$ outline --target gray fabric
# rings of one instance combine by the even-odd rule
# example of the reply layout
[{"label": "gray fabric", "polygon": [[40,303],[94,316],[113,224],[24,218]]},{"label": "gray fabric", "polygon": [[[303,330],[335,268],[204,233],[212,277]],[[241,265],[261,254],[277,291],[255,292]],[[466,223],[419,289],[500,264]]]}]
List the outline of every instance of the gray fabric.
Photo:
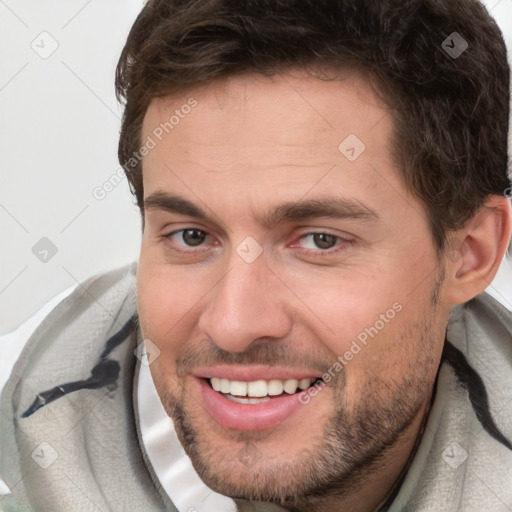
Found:
[{"label": "gray fabric", "polygon": [[[141,443],[134,406],[134,381],[138,362],[133,352],[141,340],[137,326],[109,352],[105,343],[128,324],[136,312],[135,265],[88,281],[57,307],[35,332],[17,363],[2,395],[0,410],[0,475],[12,491],[12,496],[0,500],[0,510],[49,512],[72,511],[176,511],[157,479]],[[512,451],[482,427],[464,384],[454,371],[453,364],[445,360],[440,369],[436,396],[421,444],[401,489],[390,508],[390,512],[489,511],[512,511]],[[512,321],[510,313],[488,296],[484,295],[454,310],[446,337],[482,378],[490,398],[486,414],[493,418],[503,439],[512,439]],[[52,401],[43,391],[71,382],[85,382],[96,389],[79,389]],[[119,367],[117,380],[104,375],[91,380],[91,368],[115,370],[117,360]],[[36,395],[46,397],[47,403],[25,419],[22,414],[33,406]],[[271,507],[239,501],[240,510],[271,511]],[[55,452],[59,456],[45,469],[40,466],[50,463]],[[457,458],[465,452],[468,458],[462,462]],[[480,398],[473,396],[477,409]],[[110,382],[106,387],[100,387],[101,382]]]},{"label": "gray fabric", "polygon": [[[444,362],[439,373],[436,396],[418,452],[390,512],[439,512],[439,510],[469,512],[510,512],[512,508],[512,450],[496,440],[485,430],[475,414],[475,408],[468,398],[468,391],[455,375],[452,365]],[[455,308],[451,316],[446,339],[459,349],[483,381],[489,400],[488,412],[505,438],[510,442],[512,438],[512,314],[485,293],[461,307]],[[481,406],[483,401],[479,398],[475,402]]]},{"label": "gray fabric", "polygon": [[[1,445],[0,474],[13,493],[13,497],[0,501],[0,509],[9,510],[102,512],[127,510],[146,511],[177,511],[169,501],[165,502],[155,486],[144,463],[136,434],[132,396],[137,336],[136,332],[111,352],[107,359],[120,362],[120,373],[116,383],[106,388],[77,390],[49,403],[27,418],[19,417],[33,402],[37,394],[63,384],[88,379],[105,348],[106,339],[120,329],[137,310],[134,287],[135,266],[88,281],[56,308],[35,332],[14,368],[13,373],[2,394],[0,421]],[[47,468],[43,468],[56,456],[56,460]]]},{"label": "gray fabric", "polygon": [[245,500],[238,499],[235,500],[237,507],[237,512],[285,512],[287,510],[277,505],[267,503],[257,502],[253,502]]}]

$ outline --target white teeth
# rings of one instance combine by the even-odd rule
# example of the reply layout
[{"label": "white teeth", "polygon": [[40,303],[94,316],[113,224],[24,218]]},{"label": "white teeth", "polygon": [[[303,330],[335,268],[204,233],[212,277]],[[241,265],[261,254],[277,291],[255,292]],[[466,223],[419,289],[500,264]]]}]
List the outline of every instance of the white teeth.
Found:
[{"label": "white teeth", "polygon": [[239,381],[231,381],[230,384],[230,394],[234,395],[235,396],[247,396],[247,382]]},{"label": "white teeth", "polygon": [[283,380],[274,379],[270,380],[267,384],[267,394],[271,396],[274,396],[279,395],[283,393]]},{"label": "white teeth", "polygon": [[[247,396],[257,398],[280,395],[284,392],[288,394],[292,394],[296,393],[298,389],[304,390],[310,387],[312,379],[307,378],[298,380],[296,379],[290,379],[286,380],[274,379],[268,381],[260,380],[250,382],[236,381],[231,381],[227,379],[211,378],[210,380],[212,388],[216,391],[226,394],[241,397]],[[259,403],[259,401],[246,403]]]},{"label": "white teeth", "polygon": [[220,391],[225,394],[230,393],[231,385],[229,380],[227,379],[220,379],[220,384],[221,388]]},{"label": "white teeth", "polygon": [[261,404],[265,402],[270,402],[270,397],[266,396],[259,398],[243,398],[239,396],[227,395],[226,396],[227,399],[240,404]]},{"label": "white teeth", "polygon": [[271,400],[269,397],[255,398],[245,398],[229,395],[225,397],[234,402],[245,404],[257,404],[267,402]]},{"label": "white teeth", "polygon": [[263,397],[267,395],[267,383],[263,380],[249,382],[247,386],[247,395],[250,397]]},{"label": "white teeth", "polygon": [[298,386],[298,382],[299,383],[297,379],[289,379],[284,382],[283,388],[285,392],[289,394],[294,394],[297,390]]},{"label": "white teeth", "polygon": [[217,378],[211,378],[211,384],[214,390],[217,391],[221,391],[221,379]]},{"label": "white teeth", "polygon": [[300,380],[298,385],[301,390],[304,390],[310,387],[311,383],[311,379],[307,378]]}]

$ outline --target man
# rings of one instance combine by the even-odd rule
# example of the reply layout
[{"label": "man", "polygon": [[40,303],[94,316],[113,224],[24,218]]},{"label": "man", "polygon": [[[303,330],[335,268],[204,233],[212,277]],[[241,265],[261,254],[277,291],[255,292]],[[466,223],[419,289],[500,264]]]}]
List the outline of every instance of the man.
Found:
[{"label": "man", "polygon": [[[202,502],[185,500],[188,489],[176,489],[179,453],[164,458],[173,427],[158,412],[163,406],[201,482],[221,500],[217,510],[237,510],[358,511],[511,510],[512,438],[512,321],[509,312],[483,292],[494,277],[509,244],[512,223],[507,154],[509,70],[502,35],[481,4],[473,0],[303,1],[154,0],[145,5],[130,34],[117,70],[117,92],[126,102],[118,154],[142,213],[143,237],[136,278],[134,268],[93,279],[57,307],[32,338],[3,394],[2,408],[8,457],[2,461],[2,475],[13,492],[6,510],[201,510]],[[153,382],[160,399],[152,403]]]}]

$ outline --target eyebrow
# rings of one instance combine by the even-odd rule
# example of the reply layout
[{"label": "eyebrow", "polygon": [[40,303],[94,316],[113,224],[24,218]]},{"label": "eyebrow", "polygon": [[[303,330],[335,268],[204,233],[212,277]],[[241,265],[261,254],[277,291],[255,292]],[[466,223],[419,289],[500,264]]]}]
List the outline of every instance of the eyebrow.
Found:
[{"label": "eyebrow", "polygon": [[[318,218],[345,219],[350,219],[364,221],[377,221],[381,220],[380,216],[372,209],[357,200],[328,196],[321,199],[315,199],[301,200],[297,202],[286,202],[270,210],[259,220],[262,225],[273,226],[288,221],[294,221]],[[210,222],[214,220],[204,210],[188,200],[176,195],[171,195],[161,191],[157,191],[144,199],[144,210],[160,210],[192,217],[204,221]]]}]

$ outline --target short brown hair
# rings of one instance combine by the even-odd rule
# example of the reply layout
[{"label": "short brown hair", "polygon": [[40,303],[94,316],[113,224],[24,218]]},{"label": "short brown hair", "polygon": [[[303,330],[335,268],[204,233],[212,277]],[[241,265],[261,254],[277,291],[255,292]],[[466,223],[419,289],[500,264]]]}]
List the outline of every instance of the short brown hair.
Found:
[{"label": "short brown hair", "polygon": [[507,142],[508,138],[510,72],[504,40],[498,26],[480,2],[472,0],[149,0],[134,23],[119,61],[116,74],[116,94],[125,107],[119,144],[119,160],[125,171],[138,205],[143,214],[142,161],[132,161],[141,146],[142,121],[152,98],[185,91],[189,88],[235,73],[254,72],[269,75],[291,67],[355,65],[376,83],[381,84],[381,93],[395,116],[393,153],[409,190],[425,205],[435,244],[439,250],[444,246],[447,231],[461,228],[477,211],[489,195],[501,195],[509,187]]}]

